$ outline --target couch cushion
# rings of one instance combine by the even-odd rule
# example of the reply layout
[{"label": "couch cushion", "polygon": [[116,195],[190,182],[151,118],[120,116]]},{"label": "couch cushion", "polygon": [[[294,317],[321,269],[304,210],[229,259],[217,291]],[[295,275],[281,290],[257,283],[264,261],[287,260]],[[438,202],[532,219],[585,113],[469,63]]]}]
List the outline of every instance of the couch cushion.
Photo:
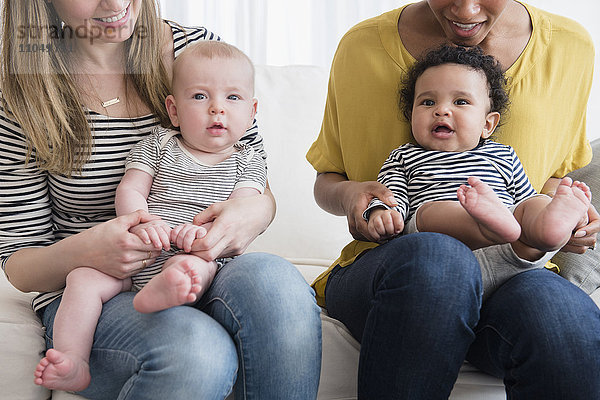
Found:
[{"label": "couch cushion", "polygon": [[33,296],[16,291],[7,280],[4,273],[0,273],[0,353],[1,357],[0,368],[0,397],[4,399],[47,399],[51,395],[48,390],[33,383],[33,373],[42,356],[45,346],[43,335],[43,329],[39,320],[33,312],[30,303]]}]

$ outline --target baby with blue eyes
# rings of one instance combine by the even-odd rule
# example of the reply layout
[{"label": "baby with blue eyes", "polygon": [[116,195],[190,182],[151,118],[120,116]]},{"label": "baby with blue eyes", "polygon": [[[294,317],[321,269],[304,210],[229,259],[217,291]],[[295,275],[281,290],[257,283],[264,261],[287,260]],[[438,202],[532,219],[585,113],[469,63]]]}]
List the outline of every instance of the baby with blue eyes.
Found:
[{"label": "baby with blue eyes", "polygon": [[[254,95],[254,68],[250,59],[237,48],[219,41],[204,41],[189,46],[174,60],[172,94],[166,98],[165,103],[173,129],[157,128],[133,147],[125,163],[125,173],[116,191],[115,204],[117,216],[126,215],[141,209],[152,215],[152,220],[133,227],[129,230],[147,244],[153,244],[154,248],[141,263],[138,273],[129,278],[119,279],[87,267],[76,268],[69,275],[54,325],[54,348],[48,350],[35,370],[35,383],[51,389],[81,391],[89,385],[91,378],[88,364],[93,336],[97,323],[97,304],[103,304],[123,291],[134,291],[133,307],[141,313],[157,312],[171,307],[195,304],[210,286],[216,274],[231,258],[209,258],[205,253],[193,251],[194,240],[203,238],[211,228],[212,223],[194,224],[194,219],[213,204],[236,198],[262,194],[266,186],[266,165],[261,147],[251,147],[252,136],[244,137],[254,123],[257,105]],[[77,318],[60,318],[65,310],[76,310]],[[203,213],[203,219],[212,220]]]}]

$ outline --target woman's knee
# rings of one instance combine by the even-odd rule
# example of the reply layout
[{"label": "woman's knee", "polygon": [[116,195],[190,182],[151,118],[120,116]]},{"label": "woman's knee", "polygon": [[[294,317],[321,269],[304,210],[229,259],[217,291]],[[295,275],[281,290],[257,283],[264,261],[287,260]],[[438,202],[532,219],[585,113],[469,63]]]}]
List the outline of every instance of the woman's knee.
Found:
[{"label": "woman's knee", "polygon": [[380,270],[378,281],[386,280],[386,284],[409,285],[422,293],[424,297],[440,295],[450,300],[447,296],[465,294],[478,294],[481,290],[481,274],[479,266],[471,250],[459,241],[446,235],[434,233],[418,233],[400,237],[376,249],[385,253],[380,257],[383,266]]},{"label": "woman's knee", "polygon": [[[523,326],[527,327],[529,341],[537,346],[551,346],[551,353],[578,357],[588,353],[596,353],[600,342],[600,311],[588,295],[581,290],[562,278],[547,270],[527,272],[517,280],[523,282],[520,289],[521,296],[517,295],[516,299],[521,304],[519,307]],[[595,357],[598,361],[600,355]]]},{"label": "woman's knee", "polygon": [[[172,380],[185,388],[181,395],[189,395],[197,399],[199,393],[206,394],[200,398],[213,398],[209,393],[228,393],[233,386],[237,372],[238,360],[235,344],[225,329],[209,316],[191,307],[179,306],[153,314],[152,328],[138,340],[145,341],[144,348],[140,355],[140,365],[138,374],[145,374],[153,379],[157,377],[164,382]],[[178,391],[169,393],[172,397]],[[184,398],[178,395],[172,398]]]},{"label": "woman's knee", "polygon": [[268,314],[286,314],[294,309],[314,314],[319,312],[312,289],[295,266],[281,257],[265,253],[250,253],[232,260],[220,273],[222,280],[221,286],[218,290],[226,290],[228,297],[239,298],[239,307],[247,306],[257,311],[263,311]]},{"label": "woman's knee", "polygon": [[311,350],[320,351],[321,332],[320,309],[316,303],[314,292],[293,264],[280,257],[264,253],[249,253],[233,260],[218,273],[209,294],[212,299],[206,307],[207,312],[212,315],[235,336],[238,332],[253,337],[253,342],[271,343],[278,351],[289,350],[293,355],[296,349],[306,352]]},{"label": "woman's knee", "polygon": [[132,305],[133,293],[127,292],[114,297],[105,304],[97,326],[90,361],[90,367],[93,377],[91,386],[82,393],[88,398],[116,398],[120,397],[157,399],[168,398],[223,398],[231,390],[236,374],[238,362],[235,344],[223,327],[207,315],[191,307],[181,306],[150,314],[141,314],[134,310]]},{"label": "woman's knee", "polygon": [[[573,393],[569,398],[595,398],[600,388],[600,376],[597,372],[600,368],[600,310],[584,292],[559,276],[547,270],[531,270],[517,275],[500,287],[483,306],[481,316],[483,324],[477,336],[483,339],[479,344],[493,344],[492,348],[500,355],[494,362],[496,373],[502,374],[507,365],[511,366],[511,373],[516,381],[543,376],[549,387],[553,387],[559,393]],[[574,380],[586,384],[577,386],[577,393],[595,393],[593,397],[576,395],[572,384]],[[485,348],[474,356],[480,358],[491,350]]]}]

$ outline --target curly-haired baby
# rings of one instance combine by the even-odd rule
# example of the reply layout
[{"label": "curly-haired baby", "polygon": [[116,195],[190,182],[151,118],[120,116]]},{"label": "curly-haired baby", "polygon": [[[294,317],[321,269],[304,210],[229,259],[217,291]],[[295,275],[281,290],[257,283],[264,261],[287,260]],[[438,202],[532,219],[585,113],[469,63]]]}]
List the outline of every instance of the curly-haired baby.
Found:
[{"label": "curly-haired baby", "polygon": [[416,144],[406,144],[392,151],[380,171],[378,181],[386,185],[394,194],[395,207],[391,208],[378,199],[373,199],[364,214],[371,234],[385,241],[399,234],[423,231],[444,233],[460,240],[473,250],[482,268],[483,290],[484,299],[512,276],[529,269],[542,267],[569,239],[573,230],[585,224],[592,193],[584,183],[563,178],[553,197],[537,194],[530,183],[514,150],[489,139],[509,105],[505,87],[506,81],[499,63],[476,47],[442,46],[430,52],[409,70],[400,92],[400,107],[405,117],[411,122],[412,134]]}]

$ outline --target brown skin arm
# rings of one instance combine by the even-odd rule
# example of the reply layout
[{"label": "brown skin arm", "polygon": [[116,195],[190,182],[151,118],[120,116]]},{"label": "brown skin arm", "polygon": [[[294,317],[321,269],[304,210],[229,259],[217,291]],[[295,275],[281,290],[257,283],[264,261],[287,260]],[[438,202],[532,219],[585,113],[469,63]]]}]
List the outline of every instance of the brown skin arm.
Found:
[{"label": "brown skin arm", "polygon": [[364,211],[372,199],[376,197],[391,207],[397,205],[393,199],[393,193],[384,185],[378,182],[374,181],[357,182],[348,180],[346,176],[336,173],[318,173],[314,185],[314,196],[317,203],[322,209],[332,214],[342,216],[346,216],[350,233],[357,240],[378,242],[381,239],[372,235],[369,231],[367,222],[362,216]]}]

